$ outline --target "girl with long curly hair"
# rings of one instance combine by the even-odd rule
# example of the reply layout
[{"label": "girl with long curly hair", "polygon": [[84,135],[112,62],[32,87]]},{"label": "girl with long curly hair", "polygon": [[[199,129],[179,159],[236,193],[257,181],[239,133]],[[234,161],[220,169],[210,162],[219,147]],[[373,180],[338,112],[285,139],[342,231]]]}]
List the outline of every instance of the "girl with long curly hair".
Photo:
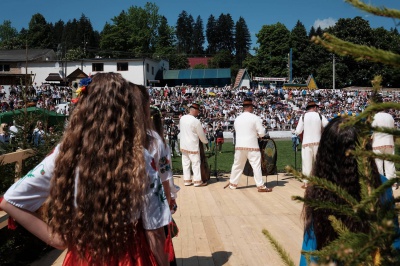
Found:
[{"label": "girl with long curly hair", "polygon": [[[335,184],[347,192],[357,200],[361,200],[361,192],[360,177],[357,159],[354,155],[348,154],[348,150],[355,150],[359,140],[359,131],[353,126],[340,127],[347,119],[342,117],[337,117],[329,122],[322,134],[314,166],[313,165],[312,175],[325,179]],[[343,224],[353,232],[368,232],[368,224],[337,213],[331,209],[311,207],[305,203],[303,208],[304,228],[304,235],[302,249],[304,251],[311,251],[320,250],[339,237],[333,228],[328,217],[332,215],[341,220]],[[325,202],[329,202],[333,204],[345,204],[344,200],[340,198],[334,193],[322,187],[312,185],[307,187],[304,199]],[[371,167],[372,185],[375,189],[388,179],[380,175],[375,164],[374,160],[370,158],[369,161]],[[299,266],[307,266],[306,257],[302,253]],[[389,200],[393,198],[392,190],[386,192],[385,199]],[[311,263],[316,262],[316,258],[311,257]]]},{"label": "girl with long curly hair", "polygon": [[[161,112],[159,108],[155,106],[150,106],[150,111],[151,119],[153,122],[153,130],[161,137],[162,141],[162,145],[167,152],[167,156],[166,157],[162,159],[162,165],[165,168],[161,171],[165,171],[166,169],[170,170],[172,169],[171,156],[172,152],[166,142],[164,136],[164,125],[163,125]],[[172,170],[171,173],[171,177],[169,180],[169,189],[171,193],[169,204],[172,214],[175,213],[177,207],[176,203],[176,199],[178,196],[178,191],[180,190],[179,186],[175,185],[174,180],[172,177]],[[168,165],[165,164],[168,163]]]},{"label": "girl with long curly hair", "polygon": [[[62,140],[52,153],[7,191],[0,206],[23,226],[48,244],[60,249],[69,248],[63,265],[168,265],[168,254],[165,250],[165,240],[164,227],[170,223],[171,215],[151,152],[148,137],[149,123],[145,123],[140,90],[116,73],[99,73],[90,78],[83,80],[82,87],[77,91],[80,95]],[[45,202],[45,221],[34,213]]]}]

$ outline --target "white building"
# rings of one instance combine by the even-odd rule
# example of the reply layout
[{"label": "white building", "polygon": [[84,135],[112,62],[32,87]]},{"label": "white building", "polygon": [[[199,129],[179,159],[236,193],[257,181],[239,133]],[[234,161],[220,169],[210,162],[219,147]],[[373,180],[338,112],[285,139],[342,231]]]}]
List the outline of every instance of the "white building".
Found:
[{"label": "white building", "polygon": [[162,78],[162,72],[169,69],[169,62],[164,60],[156,60],[148,58],[122,59],[105,59],[101,58],[91,59],[85,59],[77,61],[57,61],[54,51],[50,49],[32,49],[27,52],[24,50],[0,50],[0,80],[0,85],[15,85],[20,83],[20,78],[24,79],[26,74],[32,78],[33,84],[40,85],[45,82],[50,73],[58,73],[61,79],[68,82],[67,77],[78,68],[88,75],[100,72],[113,72],[120,73],[126,79],[131,82],[141,85],[150,85],[156,82],[156,77]]}]

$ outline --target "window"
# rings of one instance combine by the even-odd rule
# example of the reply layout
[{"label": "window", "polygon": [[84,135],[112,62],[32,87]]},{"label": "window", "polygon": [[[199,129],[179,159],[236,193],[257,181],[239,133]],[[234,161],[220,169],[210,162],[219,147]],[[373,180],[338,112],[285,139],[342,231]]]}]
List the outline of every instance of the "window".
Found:
[{"label": "window", "polygon": [[117,63],[117,71],[128,71],[128,63],[126,62],[119,62],[121,63]]},{"label": "window", "polygon": [[0,65],[0,72],[9,72],[10,70],[10,65]]},{"label": "window", "polygon": [[102,63],[92,63],[92,71],[98,72],[99,71],[104,71],[104,64]]},{"label": "window", "polygon": [[152,65],[152,70],[151,74],[154,75],[154,67]]},{"label": "window", "polygon": [[149,64],[147,62],[146,67],[146,71],[149,72]]}]

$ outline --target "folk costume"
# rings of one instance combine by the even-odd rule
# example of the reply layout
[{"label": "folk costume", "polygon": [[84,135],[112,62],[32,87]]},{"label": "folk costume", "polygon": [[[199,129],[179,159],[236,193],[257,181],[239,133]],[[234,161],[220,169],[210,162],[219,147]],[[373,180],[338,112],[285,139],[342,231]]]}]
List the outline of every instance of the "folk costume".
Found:
[{"label": "folk costume", "polygon": [[[206,144],[208,141],[206,137],[201,123],[193,114],[188,114],[181,117],[180,122],[180,148],[182,156],[182,163],[184,182],[185,186],[191,185],[192,181],[190,171],[190,164],[192,165],[193,179],[193,184],[196,186],[200,186],[205,185],[201,179],[200,161],[199,138],[202,143]],[[199,110],[200,105],[193,103],[190,108],[194,109]]]},{"label": "folk costume", "polygon": [[[295,131],[296,135],[301,135],[303,132],[302,147],[302,173],[307,176],[311,174],[312,168],[315,161],[319,143],[321,138],[323,128],[328,124],[328,120],[317,112],[309,109],[319,106],[315,102],[311,101],[307,105],[306,109],[308,110],[299,120],[298,124]],[[304,184],[303,189],[307,186],[308,181],[303,179]]]},{"label": "folk costume", "polygon": [[[248,160],[253,169],[255,182],[259,192],[269,192],[273,190],[265,187],[262,177],[261,162],[261,154],[257,138],[265,136],[265,130],[262,124],[261,118],[254,114],[246,110],[236,118],[234,124],[234,129],[236,133],[235,151],[234,160],[231,170],[229,188],[234,189],[237,187],[245,165],[247,160]],[[253,106],[250,98],[243,101],[243,107]]]},{"label": "folk costume", "polygon": [[[395,154],[394,143],[394,139],[393,135],[388,134],[379,132],[374,132],[372,136],[372,147],[374,152],[378,154]],[[378,170],[381,175],[385,175],[389,179],[396,177],[396,172],[395,165],[393,161],[384,160],[377,158],[375,160]],[[375,114],[372,124],[373,127],[378,127],[395,128],[394,123],[394,118],[389,114],[384,112],[380,112]]]},{"label": "folk costume", "polygon": [[[146,171],[149,179],[149,185],[145,194],[145,203],[140,210],[136,210],[132,215],[132,226],[134,226],[136,220],[138,220],[135,229],[137,233],[127,253],[121,257],[112,259],[115,265],[158,265],[145,237],[145,230],[154,230],[168,225],[171,221],[171,215],[162,185],[156,169],[156,163],[149,151],[145,150]],[[50,192],[50,184],[55,166],[55,161],[59,153],[59,144],[52,153],[26,175],[10,187],[4,195],[4,200],[19,208],[33,212],[37,211],[48,197]],[[80,258],[74,247],[68,247],[68,252],[64,260],[63,265],[88,265],[91,259],[89,256],[84,259]],[[75,181],[76,191],[78,188],[79,176],[77,174]],[[169,246],[164,248],[170,252]]]},{"label": "folk costume", "polygon": [[[308,252],[315,251],[317,248],[317,242],[313,225],[309,230],[305,231],[303,236],[302,251],[310,251]],[[386,190],[382,197],[383,202],[393,202],[393,193],[391,189],[387,189],[389,190]],[[303,254],[301,254],[299,266],[308,266],[306,258]],[[398,250],[400,250],[400,240],[398,237],[394,242],[392,246],[394,248]],[[394,226],[394,230],[400,231],[399,227],[398,220],[393,221]],[[387,179],[385,176],[382,175],[380,176],[382,183],[386,183]],[[311,257],[311,262],[317,263],[317,258],[313,257]]]}]

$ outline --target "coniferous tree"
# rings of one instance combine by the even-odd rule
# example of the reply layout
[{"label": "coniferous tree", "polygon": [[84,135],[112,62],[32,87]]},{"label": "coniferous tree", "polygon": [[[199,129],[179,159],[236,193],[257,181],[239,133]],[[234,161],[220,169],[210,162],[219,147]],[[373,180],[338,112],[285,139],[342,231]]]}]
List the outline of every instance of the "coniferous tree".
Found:
[{"label": "coniferous tree", "polygon": [[305,82],[307,78],[310,73],[305,72],[306,66],[302,57],[306,57],[305,50],[310,44],[306,29],[304,25],[298,20],[296,24],[292,30],[290,34],[290,38],[289,45],[292,50],[292,77],[298,82],[306,83]]},{"label": "coniferous tree", "polygon": [[203,46],[205,41],[204,32],[203,22],[200,16],[198,16],[195,23],[194,22],[193,31],[193,48],[192,50],[193,56],[197,57],[202,55],[204,53],[204,49]]},{"label": "coniferous tree", "polygon": [[207,43],[208,41],[207,54],[210,55],[214,55],[217,51],[218,36],[217,29],[217,22],[214,16],[212,15],[210,15],[207,22],[206,31]]},{"label": "coniferous tree", "polygon": [[217,22],[216,32],[218,37],[217,48],[217,52],[220,51],[225,50],[223,51],[228,51],[232,54],[234,50],[235,47],[234,42],[235,42],[234,35],[234,22],[230,14],[221,14],[218,19]]},{"label": "coniferous tree", "polygon": [[174,31],[172,27],[168,25],[167,17],[163,16],[162,15],[160,22],[160,26],[159,24],[158,31],[157,36],[158,36],[155,48],[156,52],[162,51],[163,49],[168,48],[173,48],[174,42]]},{"label": "coniferous tree", "polygon": [[244,19],[245,18],[239,17],[238,21],[236,22],[235,29],[235,48],[236,62],[239,67],[242,67],[242,63],[243,61],[249,53],[251,45],[251,37],[250,32]]},{"label": "coniferous tree", "polygon": [[192,52],[193,44],[193,26],[194,22],[193,17],[186,12],[187,11],[183,11],[179,14],[178,19],[176,25],[176,32],[177,46],[178,52],[189,54]]},{"label": "coniferous tree", "polygon": [[47,23],[47,22],[43,15],[42,15],[38,13],[33,15],[29,23],[29,26],[26,37],[27,37],[27,41],[28,47],[33,48],[40,49],[53,48],[51,44],[52,44],[51,37],[52,29],[52,25]]},{"label": "coniferous tree", "polygon": [[78,22],[77,27],[78,32],[77,39],[81,42],[79,47],[83,50],[83,56],[86,58],[94,57],[95,53],[93,52],[96,51],[98,47],[98,34],[94,31],[91,23],[89,19],[83,14],[82,14]]},{"label": "coniferous tree", "polygon": [[53,27],[53,31],[52,46],[55,51],[59,45],[63,42],[63,36],[65,32],[65,23],[61,20],[60,20],[56,22]]}]

